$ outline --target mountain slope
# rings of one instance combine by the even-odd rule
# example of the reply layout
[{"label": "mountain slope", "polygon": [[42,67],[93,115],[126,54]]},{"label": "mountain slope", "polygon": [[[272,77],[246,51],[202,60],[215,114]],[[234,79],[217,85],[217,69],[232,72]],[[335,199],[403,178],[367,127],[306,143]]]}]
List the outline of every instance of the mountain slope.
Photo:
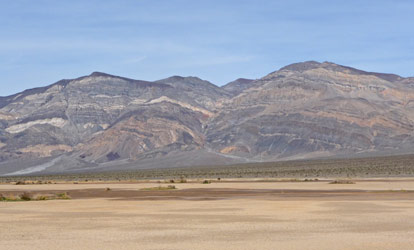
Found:
[{"label": "mountain slope", "polygon": [[414,78],[403,78],[396,75],[367,72],[327,62],[322,63],[312,61],[289,65],[258,80],[239,79],[220,88],[196,77],[185,77],[175,76],[154,82],[141,81],[95,72],[88,76],[70,80],[63,80],[49,86],[29,90],[7,97],[0,97],[0,173],[62,172],[78,170],[87,171],[118,168],[165,167],[166,162],[171,166],[220,164],[240,162],[347,155],[354,156],[361,154],[390,154],[398,152],[410,152],[414,145]]},{"label": "mountain slope", "polygon": [[[46,157],[67,152],[86,150],[86,155],[90,154],[90,148],[93,147],[94,154],[93,161],[102,158],[104,154],[117,154],[112,148],[120,147],[119,153],[129,158],[133,155],[125,153],[122,147],[133,148],[135,154],[142,151],[136,149],[142,147],[150,149],[161,147],[178,141],[184,136],[190,145],[195,137],[195,141],[202,144],[201,124],[212,115],[210,108],[219,98],[227,96],[219,88],[211,84],[204,87],[205,91],[202,95],[189,88],[185,89],[166,84],[155,82],[138,81],[97,72],[85,77],[56,83],[47,87],[26,91],[10,97],[3,98],[4,105],[0,110],[1,128],[1,150],[0,154],[3,161],[8,159],[29,157]],[[126,132],[127,140],[123,142],[118,135]],[[177,128],[178,132],[172,132],[173,128]],[[134,136],[141,139],[132,140]],[[133,140],[133,144],[125,142]],[[121,140],[117,144],[115,139]],[[115,133],[119,133],[111,137]]]},{"label": "mountain slope", "polygon": [[207,135],[209,144],[224,153],[235,154],[257,159],[277,159],[283,157],[297,157],[326,156],[336,154],[351,154],[375,151],[388,151],[409,150],[413,144],[414,112],[413,107],[414,89],[403,84],[403,78],[393,75],[370,73],[330,63],[306,62],[287,66],[256,81],[251,88],[227,102],[224,107],[211,123]]}]

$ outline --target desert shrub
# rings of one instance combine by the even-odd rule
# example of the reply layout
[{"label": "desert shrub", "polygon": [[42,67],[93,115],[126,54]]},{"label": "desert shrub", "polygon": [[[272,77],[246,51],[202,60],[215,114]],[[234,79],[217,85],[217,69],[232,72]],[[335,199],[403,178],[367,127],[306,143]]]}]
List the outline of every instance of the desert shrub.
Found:
[{"label": "desert shrub", "polygon": [[176,182],[172,179],[168,182],[173,183],[174,183]]},{"label": "desert shrub", "polygon": [[104,190],[108,191],[111,191],[111,188],[108,187]]},{"label": "desert shrub", "polygon": [[32,198],[31,194],[30,194],[26,192],[25,192],[19,196],[21,200],[28,201],[32,200]]},{"label": "desert shrub", "polygon": [[39,195],[41,196],[37,196],[36,199],[37,200],[47,200],[48,198],[49,197],[45,196]]},{"label": "desert shrub", "polygon": [[4,196],[0,197],[0,201],[7,201],[5,202],[10,201],[21,201],[21,199],[17,197],[13,196],[15,195],[12,195],[8,196]]},{"label": "desert shrub", "polygon": [[404,189],[399,189],[401,190],[388,190],[391,192],[410,192]]},{"label": "desert shrub", "polygon": [[16,197],[16,196],[12,194],[13,195],[11,195],[7,197],[6,198],[7,201],[18,201],[22,199],[20,197]]},{"label": "desert shrub", "polygon": [[329,183],[330,184],[354,184],[356,183],[350,180],[335,180]]},{"label": "desert shrub", "polygon": [[204,184],[210,184],[212,182],[209,180],[205,180],[201,183]]},{"label": "desert shrub", "polygon": [[70,199],[71,198],[66,192],[64,193],[60,193],[56,194],[56,198],[59,199]]},{"label": "desert shrub", "polygon": [[314,179],[306,179],[303,181],[308,182],[313,182],[320,181],[316,178]]},{"label": "desert shrub", "polygon": [[17,181],[15,185],[24,185],[27,184],[23,181]]},{"label": "desert shrub", "polygon": [[181,178],[180,181],[180,183],[187,183],[187,180],[183,178]]},{"label": "desert shrub", "polygon": [[177,188],[173,185],[168,185],[167,187],[163,186],[153,187],[147,188],[143,188],[139,190],[146,191],[155,191],[168,190],[172,190]]},{"label": "desert shrub", "polygon": [[6,199],[3,195],[3,194],[0,193],[0,201],[2,201]]}]

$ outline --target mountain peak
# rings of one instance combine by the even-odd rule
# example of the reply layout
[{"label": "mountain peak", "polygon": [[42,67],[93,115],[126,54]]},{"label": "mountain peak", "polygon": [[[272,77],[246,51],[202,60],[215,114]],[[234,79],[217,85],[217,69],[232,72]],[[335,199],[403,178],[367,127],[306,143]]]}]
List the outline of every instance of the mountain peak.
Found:
[{"label": "mountain peak", "polygon": [[242,84],[247,84],[255,80],[251,79],[243,78],[239,78],[234,81],[232,82],[236,82]]},{"label": "mountain peak", "polygon": [[169,77],[163,80],[182,80],[186,78],[186,77],[181,76],[177,75],[176,75]]},{"label": "mountain peak", "polygon": [[187,77],[175,75],[164,79],[158,80],[161,81],[168,81],[172,82],[179,81],[183,81],[200,82],[206,82],[205,80],[198,78],[200,77],[190,76],[185,76]]},{"label": "mountain peak", "polygon": [[79,78],[82,79],[88,77],[106,77],[119,79],[130,82],[150,83],[151,82],[141,80],[137,80],[125,77],[113,75],[107,73],[101,72],[99,72],[95,71],[97,72],[93,72],[89,75],[84,77]]},{"label": "mountain peak", "polygon": [[320,67],[322,63],[315,61],[306,61],[304,62],[294,63],[281,68],[280,70],[298,71],[301,72],[312,69]]},{"label": "mountain peak", "polygon": [[94,71],[96,72],[93,72],[89,75],[87,76],[94,77],[101,77],[99,76],[108,77],[117,77],[121,78],[121,77],[109,74],[102,72]]},{"label": "mountain peak", "polygon": [[321,68],[333,71],[350,73],[356,75],[370,75],[375,76],[384,80],[391,82],[398,81],[404,79],[400,76],[395,74],[391,74],[372,72],[365,71],[350,67],[341,65],[331,62],[325,61],[322,63],[315,61],[304,61],[306,62],[294,63],[283,67],[278,71],[284,71],[284,70],[288,71],[303,72],[314,69]]},{"label": "mountain peak", "polygon": [[222,86],[223,89],[233,94],[234,95],[236,95],[242,92],[246,89],[253,85],[251,83],[255,81],[251,79],[241,78],[239,78]]},{"label": "mountain peak", "polygon": [[185,77],[175,75],[177,76],[172,76],[167,78],[156,81],[156,82],[160,83],[167,84],[177,87],[178,86],[200,86],[204,85],[213,86],[218,88],[217,86],[208,81],[198,78],[199,77],[189,76]]},{"label": "mountain peak", "polygon": [[394,74],[371,72],[361,70],[351,67],[341,65],[330,62],[323,62],[321,65],[323,68],[335,71],[344,72],[350,73],[356,75],[368,75],[375,76],[381,79],[391,82],[398,81],[403,79],[401,76]]}]

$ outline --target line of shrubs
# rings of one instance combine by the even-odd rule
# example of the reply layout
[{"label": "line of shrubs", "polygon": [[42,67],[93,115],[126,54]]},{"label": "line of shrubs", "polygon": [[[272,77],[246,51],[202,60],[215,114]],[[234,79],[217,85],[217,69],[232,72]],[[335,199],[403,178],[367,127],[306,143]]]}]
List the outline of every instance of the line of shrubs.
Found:
[{"label": "line of shrubs", "polygon": [[4,202],[11,201],[32,201],[51,200],[58,200],[56,199],[64,200],[71,199],[71,198],[66,192],[64,193],[58,193],[54,195],[44,196],[46,195],[33,195],[27,192],[25,192],[17,196],[13,195],[6,196],[2,194],[0,194],[0,201],[6,201]]}]

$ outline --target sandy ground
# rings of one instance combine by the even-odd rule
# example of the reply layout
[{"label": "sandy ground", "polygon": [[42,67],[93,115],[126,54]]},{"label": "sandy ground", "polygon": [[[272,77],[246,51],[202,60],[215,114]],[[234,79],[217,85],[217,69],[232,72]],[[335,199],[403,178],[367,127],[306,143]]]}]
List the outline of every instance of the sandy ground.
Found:
[{"label": "sandy ground", "polygon": [[[388,249],[414,249],[414,179],[389,179],[385,180],[359,180],[356,184],[340,185],[333,185],[326,182],[278,182],[249,182],[198,184],[194,183],[174,184],[179,190],[163,191],[140,191],[141,188],[169,184],[140,183],[136,184],[76,184],[34,185],[0,185],[0,194],[17,193],[25,191],[44,194],[66,191],[72,196],[72,200],[31,201],[27,202],[0,202],[0,249],[183,249]],[[112,191],[105,191],[105,187],[110,187]]]}]

